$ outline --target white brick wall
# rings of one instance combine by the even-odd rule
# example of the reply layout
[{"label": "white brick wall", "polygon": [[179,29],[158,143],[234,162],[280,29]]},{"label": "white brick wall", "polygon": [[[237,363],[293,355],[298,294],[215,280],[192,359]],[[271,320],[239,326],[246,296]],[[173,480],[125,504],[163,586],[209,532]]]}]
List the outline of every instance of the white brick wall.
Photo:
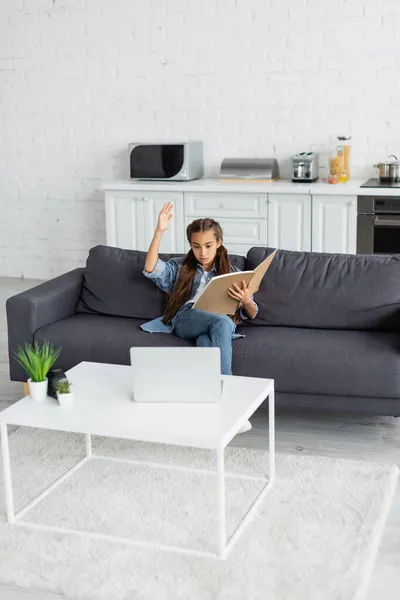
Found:
[{"label": "white brick wall", "polygon": [[207,174],[216,174],[223,156],[277,156],[285,175],[290,155],[305,149],[327,150],[336,134],[349,133],[353,136],[353,175],[366,178],[374,174],[373,163],[399,150],[400,112],[400,1],[389,0],[125,0],[0,0],[0,275],[48,278],[84,263],[89,247],[105,241],[103,202],[99,181],[128,176],[126,149],[129,141],[186,138],[204,139]]}]

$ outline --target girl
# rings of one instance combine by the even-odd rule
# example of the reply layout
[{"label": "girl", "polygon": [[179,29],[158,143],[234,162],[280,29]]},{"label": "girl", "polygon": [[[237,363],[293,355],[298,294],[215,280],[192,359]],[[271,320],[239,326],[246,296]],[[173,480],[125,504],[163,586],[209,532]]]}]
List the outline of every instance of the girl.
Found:
[{"label": "girl", "polygon": [[162,236],[167,229],[173,217],[172,211],[173,205],[169,202],[164,204],[159,214],[157,226],[146,257],[144,275],[152,280],[162,290],[168,294],[164,315],[141,326],[143,331],[169,333],[175,330],[176,335],[184,339],[195,341],[197,346],[216,346],[220,348],[221,356],[221,374],[232,375],[232,338],[238,322],[248,318],[253,319],[259,310],[243,280],[241,289],[236,283],[229,290],[229,296],[240,301],[241,306],[233,318],[226,315],[219,315],[191,308],[201,294],[210,279],[214,276],[240,270],[230,264],[226,248],[222,245],[223,239],[222,229],[217,222],[210,218],[194,220],[187,228],[187,238],[191,248],[186,257],[170,259],[167,263],[157,257]]}]

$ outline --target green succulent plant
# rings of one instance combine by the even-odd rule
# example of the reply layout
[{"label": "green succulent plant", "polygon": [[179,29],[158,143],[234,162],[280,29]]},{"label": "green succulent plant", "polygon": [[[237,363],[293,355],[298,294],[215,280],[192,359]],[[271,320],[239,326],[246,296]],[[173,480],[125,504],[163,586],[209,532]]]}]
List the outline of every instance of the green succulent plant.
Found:
[{"label": "green succulent plant", "polygon": [[25,370],[32,382],[41,382],[45,381],[47,374],[58,358],[62,348],[54,349],[53,345],[46,341],[41,346],[35,341],[33,345],[26,343],[24,349],[18,346],[14,354],[15,359],[21,367]]},{"label": "green succulent plant", "polygon": [[71,382],[67,379],[61,379],[56,381],[54,385],[56,390],[59,394],[66,394],[71,393],[71,386],[72,386]]}]

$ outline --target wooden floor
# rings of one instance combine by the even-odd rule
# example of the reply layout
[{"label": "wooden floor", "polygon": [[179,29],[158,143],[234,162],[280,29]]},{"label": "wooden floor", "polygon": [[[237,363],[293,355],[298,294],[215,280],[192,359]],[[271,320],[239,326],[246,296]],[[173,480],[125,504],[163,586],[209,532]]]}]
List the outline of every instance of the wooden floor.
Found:
[{"label": "wooden floor", "polygon": [[[400,418],[378,417],[362,417],[350,415],[327,415],[316,413],[306,415],[294,412],[276,415],[276,438],[277,452],[295,454],[306,454],[395,463],[400,465]],[[387,523],[383,539],[366,600],[398,600],[400,587],[400,484]],[[3,308],[0,312],[0,410],[22,397],[22,384],[10,382],[8,372],[7,337],[5,314],[5,301],[7,297],[36,285],[38,282],[32,281],[0,278],[0,300]],[[252,418],[253,430],[234,439],[234,445],[261,448],[267,448],[267,432],[266,421],[261,413]],[[26,593],[0,588],[0,600],[51,600],[54,596]]]}]

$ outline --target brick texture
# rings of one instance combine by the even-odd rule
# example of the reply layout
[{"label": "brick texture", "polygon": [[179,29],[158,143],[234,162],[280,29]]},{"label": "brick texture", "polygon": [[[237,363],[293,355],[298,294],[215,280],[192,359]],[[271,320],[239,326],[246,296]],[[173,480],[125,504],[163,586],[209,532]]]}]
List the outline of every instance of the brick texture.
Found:
[{"label": "brick texture", "polygon": [[98,186],[102,180],[128,177],[127,145],[131,141],[183,139],[204,139],[207,175],[217,174],[223,156],[277,156],[285,176],[291,154],[308,148],[327,153],[336,135],[350,133],[353,137],[352,173],[359,178],[374,175],[373,163],[399,150],[400,112],[400,87],[398,73],[400,57],[400,3],[396,0],[212,0],[201,2],[182,0],[1,0],[0,44],[0,276],[49,278],[83,263],[90,247],[105,240],[104,202]]}]

